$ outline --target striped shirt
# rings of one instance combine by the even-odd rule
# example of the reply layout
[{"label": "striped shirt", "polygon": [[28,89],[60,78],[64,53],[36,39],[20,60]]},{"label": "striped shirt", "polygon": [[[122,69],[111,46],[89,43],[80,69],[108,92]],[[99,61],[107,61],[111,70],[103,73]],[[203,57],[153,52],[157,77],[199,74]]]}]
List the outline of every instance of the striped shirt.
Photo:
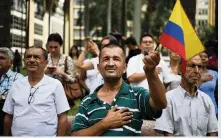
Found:
[{"label": "striped shirt", "polygon": [[11,71],[11,69],[9,69],[7,73],[2,75],[2,77],[0,79],[0,95],[4,94],[7,95],[7,93],[11,87],[11,86],[15,80],[16,80],[23,77],[24,76],[19,73]]},{"label": "striped shirt", "polygon": [[150,95],[148,91],[145,89],[141,87],[132,87],[126,83],[124,81],[120,89],[120,90],[114,99],[111,105],[108,104],[102,101],[97,97],[97,93],[102,86],[102,85],[97,88],[93,94],[89,95],[83,99],[79,107],[78,111],[76,115],[75,121],[72,127],[72,132],[87,128],[92,126],[96,123],[103,119],[107,114],[111,107],[117,104],[119,108],[124,108],[124,107],[128,108],[132,113],[133,111],[133,117],[131,123],[120,128],[112,129],[107,130],[103,135],[104,136],[140,136],[141,134],[141,128],[143,121],[144,117],[152,117],[155,115],[156,111],[151,108],[149,102]]}]

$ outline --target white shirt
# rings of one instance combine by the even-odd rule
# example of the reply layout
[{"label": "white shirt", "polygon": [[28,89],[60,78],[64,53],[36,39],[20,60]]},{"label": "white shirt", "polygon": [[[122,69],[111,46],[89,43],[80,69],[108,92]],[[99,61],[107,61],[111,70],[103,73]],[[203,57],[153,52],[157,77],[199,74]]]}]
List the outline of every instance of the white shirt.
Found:
[{"label": "white shirt", "polygon": [[[130,59],[128,63],[127,70],[127,78],[136,73],[144,73],[143,67],[144,65],[142,58],[143,60],[144,56],[143,54],[140,54],[131,58]],[[162,71],[158,75],[161,81],[161,82],[168,83],[172,81],[172,79],[169,72],[169,69],[166,64],[165,61],[164,62],[161,58],[159,65],[158,63],[157,67],[161,67]],[[149,88],[148,84],[147,79],[144,80],[140,82],[132,83],[130,83],[131,86],[138,87],[142,87],[148,90],[149,90]]]},{"label": "white shirt", "polygon": [[[97,71],[99,70],[93,69],[91,70],[87,70],[86,73],[86,78],[85,82],[87,86],[90,90],[90,94],[94,92],[95,89],[99,86],[104,83],[104,81],[102,75]],[[83,61],[85,62],[92,61],[90,60],[86,59],[88,60]],[[96,62],[95,60],[94,64]]]},{"label": "white shirt", "polygon": [[[14,82],[11,88],[4,105],[3,110],[5,112],[13,115],[13,119],[11,131],[12,131],[12,136],[56,136],[58,124],[58,119],[57,115],[62,113],[70,109],[62,84],[57,80],[45,75],[38,84],[33,87],[30,86],[29,82],[27,77],[20,79]],[[30,90],[33,94],[34,92],[33,98],[33,102],[28,105],[28,99],[30,94]]]},{"label": "white shirt", "polygon": [[197,90],[197,91],[193,97],[180,86],[177,87],[177,88],[170,91],[166,93],[167,102],[167,106],[163,111],[161,117],[156,120],[155,128],[153,129],[160,131],[160,132],[165,131],[173,134],[176,136],[206,136],[207,133],[216,132],[218,131],[218,125],[215,113],[214,105],[213,105],[212,101],[209,96],[202,92],[203,91]]},{"label": "white shirt", "polygon": [[170,67],[169,68],[169,69],[172,80],[170,84],[167,88],[167,91],[169,91],[176,88],[180,85],[181,81],[181,76],[173,73]]}]

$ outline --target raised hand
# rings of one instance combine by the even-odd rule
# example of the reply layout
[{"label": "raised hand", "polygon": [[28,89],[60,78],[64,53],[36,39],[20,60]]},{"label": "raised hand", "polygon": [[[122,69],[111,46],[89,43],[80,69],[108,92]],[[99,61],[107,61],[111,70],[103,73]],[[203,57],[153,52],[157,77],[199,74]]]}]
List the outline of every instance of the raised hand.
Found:
[{"label": "raised hand", "polygon": [[99,49],[96,43],[95,43],[91,40],[92,41],[88,41],[88,51],[96,54],[97,55],[99,55]]},{"label": "raised hand", "polygon": [[115,106],[110,110],[109,110],[107,115],[106,116],[103,120],[103,122],[107,125],[108,129],[120,128],[121,127],[125,125],[130,123],[133,116],[133,113],[128,110],[130,109],[126,108],[118,109],[117,106]]},{"label": "raised hand", "polygon": [[143,68],[146,73],[150,72],[148,73],[150,73],[154,72],[156,67],[159,63],[160,61],[160,57],[159,52],[155,51],[152,51],[147,54],[149,55],[145,55],[143,59],[144,65],[144,67]]}]

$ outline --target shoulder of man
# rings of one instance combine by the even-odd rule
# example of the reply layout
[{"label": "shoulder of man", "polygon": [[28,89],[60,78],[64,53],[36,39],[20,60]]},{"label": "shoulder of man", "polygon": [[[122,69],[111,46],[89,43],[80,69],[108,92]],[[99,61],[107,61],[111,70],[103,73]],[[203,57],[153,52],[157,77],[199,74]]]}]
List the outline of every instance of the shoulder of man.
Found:
[{"label": "shoulder of man", "polygon": [[81,105],[83,105],[85,107],[89,107],[87,106],[91,103],[92,99],[92,94],[88,94],[90,95],[85,96],[82,100],[80,104]]},{"label": "shoulder of man", "polygon": [[198,92],[198,96],[200,96],[203,100],[204,101],[207,103],[210,102],[208,103],[212,103],[212,101],[210,97],[208,96],[210,95],[208,95],[204,92],[198,89],[197,92]]}]

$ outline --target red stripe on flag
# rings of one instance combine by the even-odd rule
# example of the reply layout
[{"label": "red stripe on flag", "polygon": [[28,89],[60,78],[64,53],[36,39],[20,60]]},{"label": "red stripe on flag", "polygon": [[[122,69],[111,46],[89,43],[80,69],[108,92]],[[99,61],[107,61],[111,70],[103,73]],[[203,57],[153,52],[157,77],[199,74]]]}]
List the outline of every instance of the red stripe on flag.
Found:
[{"label": "red stripe on flag", "polygon": [[186,69],[187,63],[186,65],[186,60],[183,60],[182,58],[181,69],[183,75],[186,71]]},{"label": "red stripe on flag", "polygon": [[165,47],[167,47],[167,48],[181,56],[182,58],[186,60],[185,47],[182,43],[171,36],[167,34],[164,32],[163,32],[160,38],[159,42]]}]

